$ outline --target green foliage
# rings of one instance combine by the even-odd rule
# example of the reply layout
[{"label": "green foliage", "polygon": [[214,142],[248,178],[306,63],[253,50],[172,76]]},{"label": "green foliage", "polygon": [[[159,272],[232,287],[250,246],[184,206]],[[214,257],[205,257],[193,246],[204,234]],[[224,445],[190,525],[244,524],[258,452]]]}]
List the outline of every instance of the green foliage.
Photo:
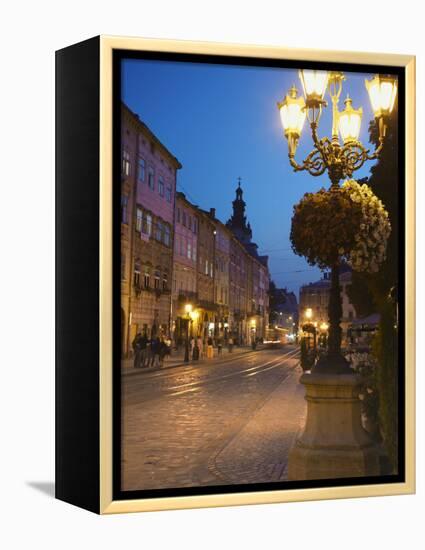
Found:
[{"label": "green foliage", "polygon": [[379,326],[379,330],[375,338],[373,348],[373,352],[378,362],[378,367],[376,375],[377,387],[379,394],[379,420],[386,450],[394,471],[397,472],[398,460],[398,342],[393,305],[388,299],[385,303],[381,304],[381,318]]},{"label": "green foliage", "polygon": [[[386,449],[394,470],[397,470],[398,396],[397,333],[394,328],[395,320],[392,303],[388,301],[388,295],[398,282],[398,217],[399,199],[397,191],[400,187],[398,176],[397,107],[395,107],[392,116],[389,120],[385,143],[380,159],[371,170],[371,175],[367,183],[383,203],[388,212],[392,230],[388,240],[386,258],[378,273],[365,275],[353,272],[352,283],[348,294],[359,316],[379,312],[381,316],[379,331],[374,343],[374,353],[378,362],[376,377],[379,396],[379,421]],[[369,128],[371,142],[377,145],[378,139],[376,123],[372,122]]]}]

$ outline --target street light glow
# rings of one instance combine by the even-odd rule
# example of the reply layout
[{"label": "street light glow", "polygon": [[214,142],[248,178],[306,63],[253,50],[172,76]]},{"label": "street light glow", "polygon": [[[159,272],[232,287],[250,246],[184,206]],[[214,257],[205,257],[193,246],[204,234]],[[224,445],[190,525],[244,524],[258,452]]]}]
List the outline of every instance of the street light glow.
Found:
[{"label": "street light glow", "polygon": [[297,139],[300,137],[306,117],[305,104],[304,98],[301,96],[297,97],[298,92],[294,85],[285,97],[282,102],[278,103],[281,121],[284,131],[285,136],[288,139]]},{"label": "street light glow", "polygon": [[322,103],[327,87],[329,75],[328,71],[310,70],[299,70],[299,76],[302,84],[307,106],[317,106]]},{"label": "street light glow", "polygon": [[365,80],[366,88],[368,92],[374,114],[376,118],[383,116],[387,116],[392,112],[397,94],[397,85],[396,81],[393,77],[380,75],[376,75],[370,80]]},{"label": "street light glow", "polygon": [[305,316],[307,319],[311,319],[313,315],[313,313],[312,308],[307,308],[305,311]]},{"label": "street light glow", "polygon": [[362,117],[362,108],[357,109],[357,110],[352,107],[352,99],[348,96],[344,103],[346,108],[338,115],[338,125],[341,136],[344,143],[354,142],[358,140],[359,136]]}]

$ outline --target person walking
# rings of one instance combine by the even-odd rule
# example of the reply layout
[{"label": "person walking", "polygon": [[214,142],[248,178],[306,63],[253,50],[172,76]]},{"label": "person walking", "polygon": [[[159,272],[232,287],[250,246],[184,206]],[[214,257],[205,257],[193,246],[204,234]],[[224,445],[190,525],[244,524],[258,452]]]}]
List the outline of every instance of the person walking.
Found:
[{"label": "person walking", "polygon": [[146,367],[150,367],[153,361],[153,352],[152,347],[153,343],[153,339],[151,338],[152,339],[147,339],[146,345],[145,364]]},{"label": "person walking", "polygon": [[199,350],[199,359],[203,359],[204,352],[203,347],[203,342],[201,337],[199,336],[197,339],[197,346]]},{"label": "person walking", "polygon": [[233,339],[231,335],[228,340],[228,349],[229,353],[232,353],[233,349]]},{"label": "person walking", "polygon": [[220,337],[217,341],[217,350],[218,356],[221,356],[222,352],[222,342]]},{"label": "person walking", "polygon": [[169,352],[168,346],[165,340],[162,337],[158,344],[158,348],[159,367],[163,367],[165,357]]},{"label": "person walking", "polygon": [[141,337],[139,341],[140,353],[140,365],[138,365],[142,368],[146,366],[147,346],[147,342],[148,342],[146,334],[144,333]]},{"label": "person walking", "polygon": [[160,364],[160,342],[158,338],[154,338],[152,341],[152,359],[151,366],[153,367]]},{"label": "person walking", "polygon": [[137,333],[132,343],[132,346],[134,354],[134,360],[133,365],[134,363],[134,368],[140,368],[141,358],[141,346],[140,348],[141,340],[141,333]]}]

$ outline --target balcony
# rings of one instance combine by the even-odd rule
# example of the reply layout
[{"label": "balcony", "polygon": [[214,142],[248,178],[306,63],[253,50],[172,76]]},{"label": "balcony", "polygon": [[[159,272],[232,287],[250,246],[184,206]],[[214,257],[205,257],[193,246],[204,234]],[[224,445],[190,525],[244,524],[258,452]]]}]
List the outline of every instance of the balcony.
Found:
[{"label": "balcony", "polygon": [[195,301],[198,299],[198,295],[196,292],[192,291],[180,291],[178,295],[178,302],[182,302],[180,303],[186,302]]}]

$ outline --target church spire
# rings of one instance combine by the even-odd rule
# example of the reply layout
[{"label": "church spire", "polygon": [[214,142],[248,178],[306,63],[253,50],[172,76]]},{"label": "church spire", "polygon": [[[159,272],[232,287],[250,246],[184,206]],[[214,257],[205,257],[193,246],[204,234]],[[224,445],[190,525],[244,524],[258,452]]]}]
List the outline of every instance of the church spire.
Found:
[{"label": "church spire", "polygon": [[236,189],[236,197],[232,204],[233,206],[233,215],[226,224],[240,241],[244,243],[250,243],[252,236],[252,232],[249,223],[247,226],[245,211],[246,204],[243,199],[243,190],[241,186],[241,178],[238,176],[238,185]]}]

